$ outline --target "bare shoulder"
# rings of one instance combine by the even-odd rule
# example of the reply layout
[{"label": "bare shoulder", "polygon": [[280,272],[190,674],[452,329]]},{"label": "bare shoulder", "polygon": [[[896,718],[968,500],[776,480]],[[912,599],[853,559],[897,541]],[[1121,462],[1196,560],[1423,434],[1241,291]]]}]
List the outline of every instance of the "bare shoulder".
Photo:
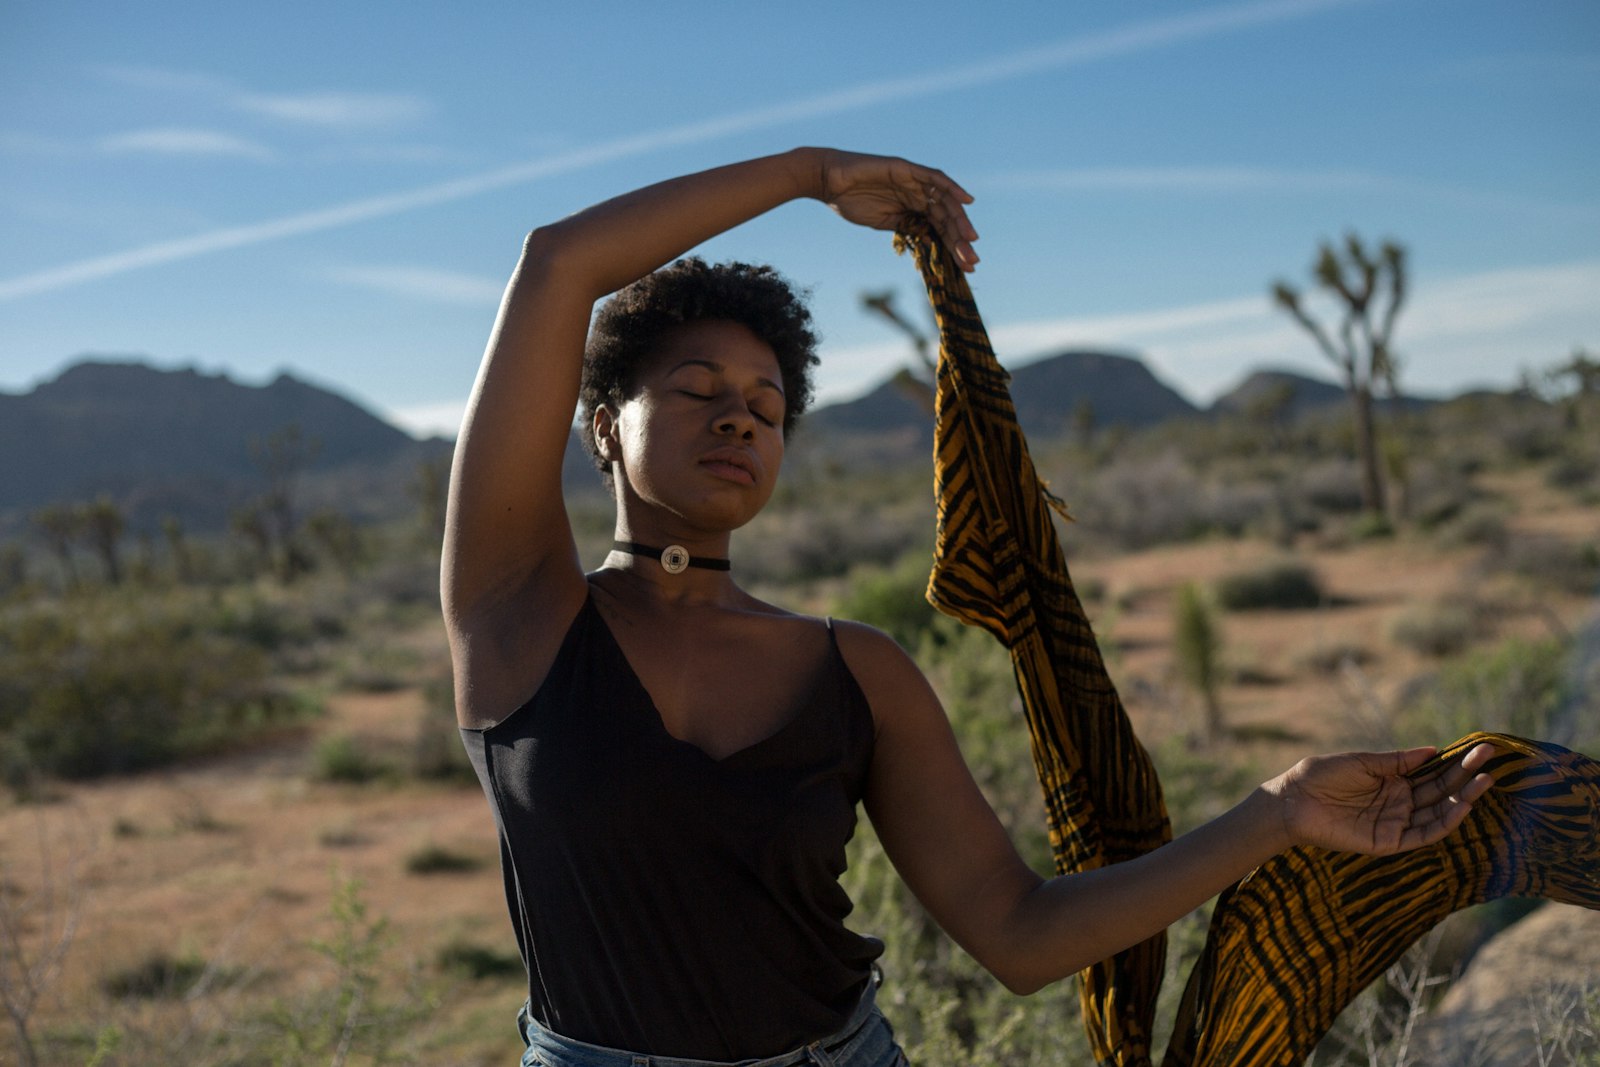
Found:
[{"label": "bare shoulder", "polygon": [[925,676],[910,655],[889,635],[870,625],[856,621],[835,619],[833,624],[841,654],[872,708],[874,716],[881,724],[886,717],[899,716],[906,708],[938,707],[937,699]]}]

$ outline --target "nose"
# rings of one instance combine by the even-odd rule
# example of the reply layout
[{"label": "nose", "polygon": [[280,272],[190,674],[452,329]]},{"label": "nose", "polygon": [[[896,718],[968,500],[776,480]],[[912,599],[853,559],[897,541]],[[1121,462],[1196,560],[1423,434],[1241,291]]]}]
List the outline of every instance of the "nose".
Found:
[{"label": "nose", "polygon": [[717,412],[714,422],[715,431],[720,435],[736,436],[748,439],[753,437],[755,428],[755,417],[741,397],[733,397]]}]

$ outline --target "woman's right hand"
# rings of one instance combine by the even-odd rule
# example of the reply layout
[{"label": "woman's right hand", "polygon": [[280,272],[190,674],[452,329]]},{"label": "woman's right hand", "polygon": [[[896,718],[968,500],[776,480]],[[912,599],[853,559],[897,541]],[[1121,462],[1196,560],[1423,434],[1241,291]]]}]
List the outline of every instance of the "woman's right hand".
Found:
[{"label": "woman's right hand", "polygon": [[895,230],[913,214],[927,217],[964,271],[972,271],[979,259],[971,243],[979,237],[964,209],[974,198],[940,170],[915,164],[903,159],[826,149],[820,150],[820,198],[845,220],[874,229]]}]

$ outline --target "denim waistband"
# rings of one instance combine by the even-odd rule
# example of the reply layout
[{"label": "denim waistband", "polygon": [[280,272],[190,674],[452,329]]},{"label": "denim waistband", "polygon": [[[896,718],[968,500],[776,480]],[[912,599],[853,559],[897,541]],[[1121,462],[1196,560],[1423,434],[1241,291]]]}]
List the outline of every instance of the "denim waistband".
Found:
[{"label": "denim waistband", "polygon": [[735,1067],[794,1067],[805,1064],[833,1064],[834,1058],[827,1055],[851,1041],[876,1014],[875,994],[878,981],[874,973],[847,1022],[836,1033],[773,1057],[732,1061],[715,1061],[644,1054],[585,1043],[555,1033],[532,1018],[529,1005],[525,1004],[518,1016],[519,1029],[530,1052],[546,1051],[558,1064],[576,1067]]}]

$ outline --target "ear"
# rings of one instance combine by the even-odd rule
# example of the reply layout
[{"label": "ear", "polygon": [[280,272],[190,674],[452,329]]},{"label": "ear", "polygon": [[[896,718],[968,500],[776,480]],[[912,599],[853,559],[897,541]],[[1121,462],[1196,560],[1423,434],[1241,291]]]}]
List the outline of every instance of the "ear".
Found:
[{"label": "ear", "polygon": [[616,417],[608,405],[600,405],[595,409],[591,430],[597,453],[608,462],[614,462],[621,457],[620,444],[618,438]]}]

